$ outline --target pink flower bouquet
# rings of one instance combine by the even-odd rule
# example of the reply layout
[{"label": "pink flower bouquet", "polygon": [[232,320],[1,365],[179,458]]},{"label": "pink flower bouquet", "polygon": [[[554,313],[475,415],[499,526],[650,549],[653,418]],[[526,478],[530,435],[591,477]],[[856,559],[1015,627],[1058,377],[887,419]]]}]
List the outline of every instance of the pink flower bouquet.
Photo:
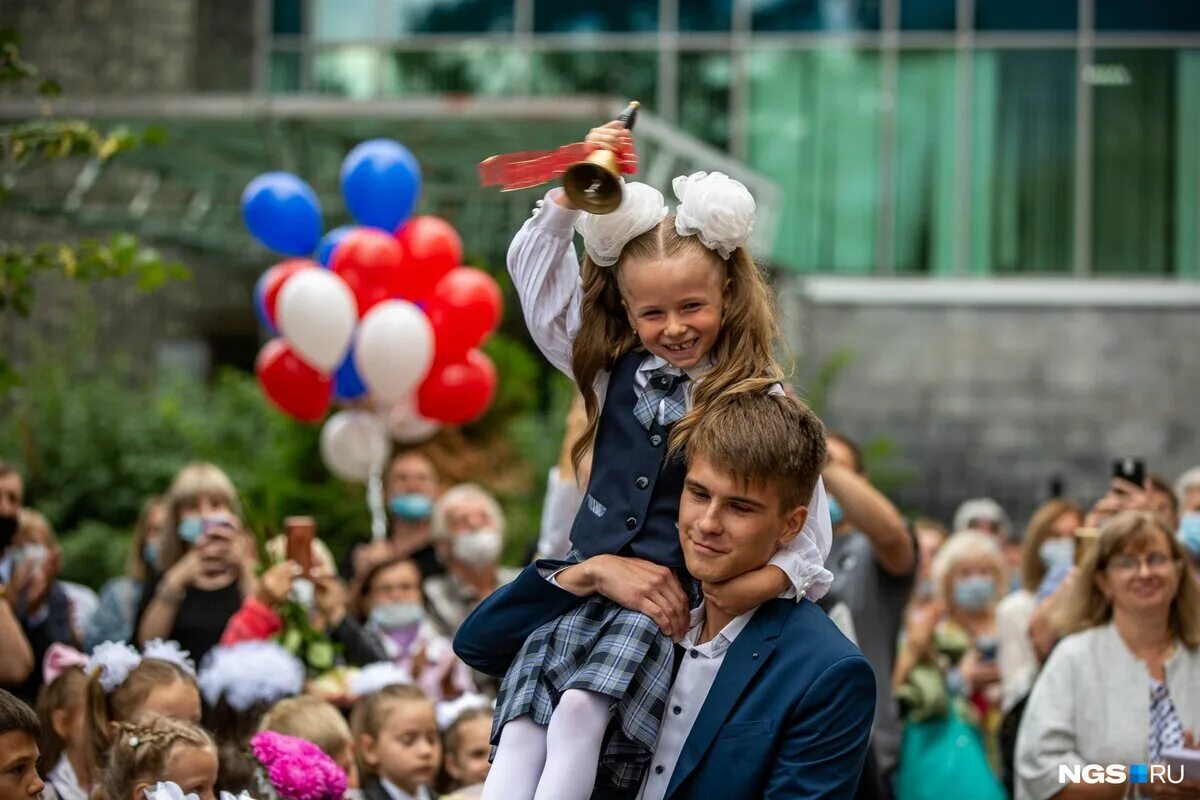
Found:
[{"label": "pink flower bouquet", "polygon": [[347,774],[326,754],[311,742],[269,731],[257,733],[250,741],[251,752],[261,766],[265,777],[279,800],[342,800],[347,788]]}]

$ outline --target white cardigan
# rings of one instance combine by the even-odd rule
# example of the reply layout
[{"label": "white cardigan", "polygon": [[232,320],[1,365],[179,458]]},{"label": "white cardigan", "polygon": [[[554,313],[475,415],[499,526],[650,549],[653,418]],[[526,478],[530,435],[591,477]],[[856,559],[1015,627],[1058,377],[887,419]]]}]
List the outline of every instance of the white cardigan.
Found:
[{"label": "white cardigan", "polygon": [[[1044,800],[1063,790],[1058,778],[1059,765],[1147,763],[1149,738],[1150,676],[1145,664],[1135,658],[1111,623],[1066,637],[1056,646],[1034,684],[1018,734],[1015,757],[1016,800]],[[1200,730],[1200,650],[1189,650],[1180,642],[1165,666],[1170,697],[1185,730]]]}]

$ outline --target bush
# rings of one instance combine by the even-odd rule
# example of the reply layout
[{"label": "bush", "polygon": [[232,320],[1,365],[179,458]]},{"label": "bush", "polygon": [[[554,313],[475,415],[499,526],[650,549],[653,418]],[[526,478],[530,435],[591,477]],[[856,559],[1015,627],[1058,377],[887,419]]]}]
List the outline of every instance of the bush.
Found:
[{"label": "bush", "polygon": [[[317,519],[320,535],[339,557],[354,542],[366,539],[371,528],[364,487],[337,481],[326,469],[318,451],[319,428],[288,419],[267,404],[253,375],[226,369],[208,384],[180,376],[162,376],[155,382],[138,381],[129,365],[86,344],[99,339],[85,324],[61,350],[42,352],[27,369],[23,387],[12,394],[0,433],[0,458],[13,458],[26,476],[28,502],[48,515],[63,542],[66,577],[95,587],[122,568],[130,533],[145,498],[165,492],[178,469],[192,460],[207,460],[223,467],[239,490],[249,524],[276,530],[284,515],[309,514]],[[468,428],[447,430],[431,443],[448,480],[477,480],[497,493],[509,517],[510,542],[506,553],[516,564],[536,536],[546,469],[556,460],[568,381],[547,384],[557,399],[544,410],[537,409],[544,381],[538,361],[516,341],[498,335],[486,346],[501,376],[497,399],[485,417]]]}]

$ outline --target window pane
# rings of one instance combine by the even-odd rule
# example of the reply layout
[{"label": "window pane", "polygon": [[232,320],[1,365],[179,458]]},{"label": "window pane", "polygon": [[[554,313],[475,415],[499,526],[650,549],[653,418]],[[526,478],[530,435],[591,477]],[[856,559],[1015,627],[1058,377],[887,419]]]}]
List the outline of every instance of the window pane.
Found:
[{"label": "window pane", "polygon": [[383,38],[384,33],[381,27],[376,0],[312,0],[314,11],[314,33],[316,40],[324,42],[335,42],[378,39]]},{"label": "window pane", "polygon": [[956,58],[953,51],[908,51],[900,55],[895,110],[895,142],[893,156],[893,262],[895,271],[909,273],[955,273],[955,252],[954,229],[959,217],[956,207],[955,186],[956,122],[955,105]]},{"label": "window pane", "polygon": [[1078,0],[975,0],[975,25],[978,30],[1002,31],[1047,30],[1075,30],[1078,25]]},{"label": "window pane", "polygon": [[906,30],[954,30],[956,26],[956,0],[900,0],[900,28]]},{"label": "window pane", "polygon": [[272,8],[272,29],[275,34],[286,35],[297,35],[303,33],[303,13],[301,0],[274,0]]},{"label": "window pane", "polygon": [[1089,72],[1093,79],[1094,124],[1093,129],[1093,210],[1092,238],[1094,271],[1100,273],[1134,273],[1171,274],[1174,270],[1174,209],[1176,172],[1175,149],[1178,78],[1176,70],[1176,52],[1163,50],[1113,50],[1095,52],[1095,62],[1101,68]]},{"label": "window pane", "polygon": [[841,49],[790,51],[761,48],[751,54],[749,161],[752,167],[777,180],[785,200],[773,258],[783,266],[813,272],[871,273],[876,264],[876,231],[880,182],[878,160],[879,63],[876,53]]},{"label": "window pane", "polygon": [[302,59],[301,54],[296,52],[276,51],[271,54],[269,84],[270,91],[282,93],[291,92],[298,92],[301,88],[301,71]]},{"label": "window pane", "polygon": [[1175,224],[1175,274],[1195,277],[1200,276],[1200,50],[1185,50],[1178,53],[1176,157],[1175,169],[1176,183]]},{"label": "window pane", "polygon": [[594,93],[611,95],[623,99],[637,99],[652,109],[656,101],[657,53],[650,51],[579,51],[565,52],[553,51],[532,54],[531,82],[533,93],[544,94]]},{"label": "window pane", "polygon": [[733,0],[690,0],[679,4],[678,15],[680,31],[697,32],[727,31],[731,29]]},{"label": "window pane", "polygon": [[679,118],[681,126],[689,133],[723,149],[727,149],[729,145],[729,113],[731,70],[731,56],[727,53],[710,53],[684,52],[679,55]]},{"label": "window pane", "polygon": [[1200,4],[1192,0],[1138,0],[1134,2],[1127,0],[1096,0],[1096,27],[1100,30],[1123,31],[1168,31],[1175,32],[1200,30]]},{"label": "window pane", "polygon": [[591,33],[614,32],[636,32],[655,31],[658,27],[658,0],[574,0],[568,3],[557,0],[535,0],[534,22],[535,32],[582,32]]},{"label": "window pane", "polygon": [[383,13],[386,24],[385,32],[392,39],[415,33],[471,33],[512,32],[513,26],[514,0],[440,0],[436,3],[416,2],[409,0],[383,0]]},{"label": "window pane", "polygon": [[1073,267],[1075,78],[1077,57],[1073,50],[978,51],[974,63],[974,90],[971,94],[973,129],[970,157],[972,172],[971,223],[971,262],[973,271],[1003,273],[1044,272],[1070,272]]},{"label": "window pane", "polygon": [[316,87],[319,92],[344,96],[358,99],[374,97],[377,92],[377,86],[380,69],[380,53],[373,47],[347,47],[341,49],[323,52],[316,56]]},{"label": "window pane", "polygon": [[752,25],[755,30],[774,31],[833,31],[878,30],[880,26],[880,0],[755,0]]},{"label": "window pane", "polygon": [[521,93],[527,71],[527,55],[511,47],[496,47],[474,44],[453,48],[443,47],[435,51],[402,52],[389,55],[384,76],[383,93],[406,95],[416,94],[453,93],[494,96]]}]

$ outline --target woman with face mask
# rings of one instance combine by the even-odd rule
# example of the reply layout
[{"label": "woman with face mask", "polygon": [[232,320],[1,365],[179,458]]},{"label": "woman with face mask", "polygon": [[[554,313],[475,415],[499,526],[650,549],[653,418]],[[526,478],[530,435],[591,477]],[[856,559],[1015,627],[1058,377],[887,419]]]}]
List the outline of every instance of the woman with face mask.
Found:
[{"label": "woman with face mask", "polygon": [[[997,662],[997,634],[995,610],[1005,583],[1006,567],[1004,557],[993,535],[970,530],[955,533],[944,542],[932,564],[936,600],[922,615],[912,617],[906,625],[893,683],[906,723],[897,782],[897,800],[917,800],[947,796],[968,797],[986,800],[1005,796],[997,776],[996,734],[1000,723],[1000,672]],[[940,769],[960,783],[950,794],[929,777],[929,760],[944,760],[952,756],[960,761],[943,763]]]},{"label": "woman with face mask", "polygon": [[105,641],[128,641],[132,638],[134,621],[141,600],[143,584],[149,576],[157,573],[157,561],[166,522],[167,508],[163,497],[152,497],[145,502],[139,516],[126,561],[125,574],[111,579],[102,588],[97,609],[89,621],[85,636],[85,650],[89,652],[97,645]]},{"label": "woman with face mask", "polygon": [[135,630],[139,644],[159,638],[177,641],[197,663],[217,644],[229,620],[255,590],[253,548],[239,520],[240,505],[232,482],[220,468],[208,463],[193,463],[183,468],[174,479],[166,497],[167,515],[157,555],[159,574],[149,576],[145,583]]},{"label": "woman with face mask", "polygon": [[360,586],[358,600],[367,631],[377,639],[388,660],[407,670],[426,694],[436,702],[453,699],[476,688],[469,669],[454,654],[450,640],[439,633],[427,618],[422,589],[422,579],[419,567],[412,559],[394,558],[375,565],[369,570]]},{"label": "woman with face mask", "polygon": [[452,636],[473,608],[498,587],[514,579],[518,571],[497,565],[503,547],[505,522],[502,510],[494,497],[479,485],[467,483],[455,486],[442,495],[434,506],[432,520],[434,540],[442,561],[446,566],[446,574],[427,578],[424,586],[427,602],[434,622],[445,635]]},{"label": "woman with face mask", "polygon": [[1038,601],[1038,592],[1048,575],[1057,582],[1072,565],[1074,558],[1074,533],[1083,523],[1083,511],[1076,503],[1063,499],[1053,499],[1042,505],[1031,517],[1022,546],[1020,579],[1020,588],[1005,597],[997,606],[996,617],[999,640],[999,662],[1002,690],[1002,709],[1007,712],[1028,693],[1039,666],[1039,660],[1029,633],[1029,623]]}]

